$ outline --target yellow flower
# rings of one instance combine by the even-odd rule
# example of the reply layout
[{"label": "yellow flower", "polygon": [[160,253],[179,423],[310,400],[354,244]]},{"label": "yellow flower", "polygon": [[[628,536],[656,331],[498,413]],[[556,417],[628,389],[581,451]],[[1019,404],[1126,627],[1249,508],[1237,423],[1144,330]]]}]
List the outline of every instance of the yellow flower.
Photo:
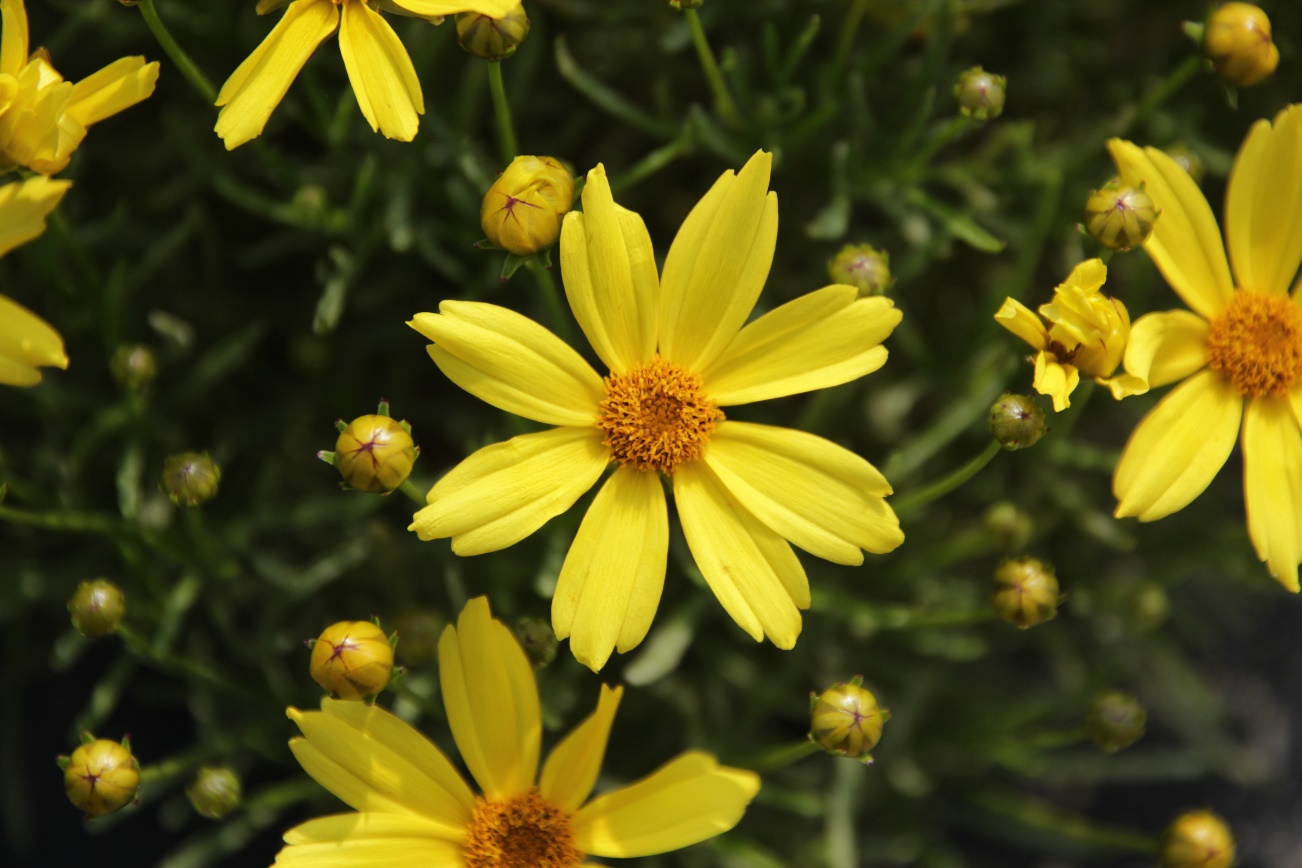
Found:
[{"label": "yellow flower", "polygon": [[997,322],[1038,350],[1035,360],[1034,388],[1041,394],[1052,398],[1056,412],[1070,407],[1069,397],[1078,384],[1082,373],[1109,387],[1117,399],[1148,390],[1147,385],[1137,378],[1126,375],[1111,376],[1121,362],[1130,332],[1129,317],[1123,302],[1103,295],[1099,290],[1106,280],[1106,266],[1098,259],[1091,259],[1077,265],[1064,283],[1057,287],[1052,301],[1040,306],[1039,311],[1048,327],[1029,308],[1008,297],[995,315]]},{"label": "yellow flower", "polygon": [[571,173],[553,157],[516,156],[485,194],[481,206],[481,227],[490,241],[496,246],[516,255],[524,256],[538,252],[555,244],[560,233],[562,219],[572,206],[574,182]]},{"label": "yellow flower", "polygon": [[[337,30],[346,71],[363,114],[371,128],[394,140],[411,141],[415,136],[424,107],[422,92],[412,61],[394,30],[372,6],[376,6],[435,22],[448,15],[469,10],[500,18],[509,13],[519,0],[338,0],[293,0],[268,36],[225,82],[214,104],[222,108],[214,129],[229,151],[259,136],[273,112],[314,50]],[[262,15],[286,5],[282,0],[260,0],[256,10]]]},{"label": "yellow flower", "polygon": [[66,82],[52,66],[43,48],[29,56],[27,17],[23,0],[0,0],[0,15],[3,31],[0,35],[0,169],[23,166],[44,174],[53,174],[65,168],[90,127],[152,95],[159,69],[158,62],[147,63],[139,56],[119,59],[78,83]]},{"label": "yellow flower", "polygon": [[1240,2],[1229,2],[1219,7],[1210,14],[1204,30],[1203,51],[1212,62],[1213,69],[1223,79],[1233,85],[1248,86],[1258,83],[1273,74],[1279,62],[1279,51],[1272,39],[1271,23],[1263,10],[1252,4]]},{"label": "yellow flower", "polygon": [[469,601],[455,628],[448,625],[439,642],[440,683],[449,725],[464,762],[483,792],[477,796],[440,750],[409,725],[376,705],[323,699],[321,712],[288,710],[304,735],[289,744],[305,771],[357,812],[316,818],[287,831],[277,866],[427,865],[472,868],[576,868],[586,856],[635,857],[676,850],[726,832],[737,823],[761,784],[755,773],[719,765],[713,756],[695,751],[685,752],[643,779],[588,801],[600,770],[622,687],[603,687],[596,710],[558,743],[538,774],[542,729],[539,697],[531,665],[508,628],[492,618],[485,597]]},{"label": "yellow flower", "polygon": [[862,549],[878,553],[895,549],[903,540],[895,514],[883,499],[892,489],[877,469],[847,449],[809,433],[726,419],[720,408],[843,384],[882,367],[888,354],[880,345],[902,317],[886,297],[859,298],[854,286],[833,285],[803,296],[745,324],[767,278],[777,235],[777,199],[768,189],[771,156],[761,151],[737,174],[725,172],[683,222],[658,277],[650,238],[639,216],[615,204],[603,166],[588,172],[581,212],[567,214],[561,236],[562,275],[571,310],[610,375],[601,378],[578,353],[533,320],[492,304],[444,301],[438,314],[420,313],[408,324],[435,342],[427,350],[441,370],[462,388],[499,408],[555,427],[480,449],[435,484],[411,526],[423,540],[451,537],[454,553],[471,556],[515,544],[570,507],[613,463],[619,465],[593,500],[563,565],[553,597],[553,627],[580,661],[597,671],[617,647],[621,653],[639,644],[650,628],[664,580],[670,527],[661,472],[670,478],[684,534],[699,570],[729,614],[753,638],[793,648],[810,598],[806,574],[788,542],[840,564],[862,564]]},{"label": "yellow flower", "polygon": [[[67,369],[68,363],[61,337],[48,323],[15,301],[0,294],[0,385],[31,386],[40,382],[41,375],[37,367],[52,366]],[[45,227],[45,219],[58,203],[72,183],[67,181],[55,181],[40,175],[21,182],[9,183],[0,188],[0,256],[41,234]]]},{"label": "yellow flower", "polygon": [[1242,435],[1247,526],[1257,554],[1281,583],[1296,593],[1302,549],[1302,308],[1302,282],[1290,291],[1302,253],[1302,106],[1293,104],[1269,121],[1254,123],[1236,157],[1227,188],[1225,214],[1229,262],[1211,209],[1191,177],[1164,152],[1115,139],[1108,147],[1127,184],[1142,182],[1163,213],[1144,248],[1175,291],[1191,309],[1149,314],[1135,322],[1124,358],[1126,371],[1153,387],[1185,380],[1153,409],[1132,434],[1114,475],[1113,488],[1118,499],[1117,516],[1137,516],[1142,522],[1161,518],[1186,506],[1208,486]]}]

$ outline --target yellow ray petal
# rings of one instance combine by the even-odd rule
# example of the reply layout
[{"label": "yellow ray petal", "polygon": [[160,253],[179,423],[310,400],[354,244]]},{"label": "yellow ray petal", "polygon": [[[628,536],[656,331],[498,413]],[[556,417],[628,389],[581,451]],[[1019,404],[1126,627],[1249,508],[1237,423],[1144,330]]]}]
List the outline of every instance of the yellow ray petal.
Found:
[{"label": "yellow ray petal", "polygon": [[1253,125],[1237,155],[1226,192],[1226,239],[1239,286],[1267,293],[1286,293],[1302,260],[1302,105],[1293,105],[1281,112],[1275,119],[1273,127],[1269,121],[1261,120]]},{"label": "yellow ray petal", "polygon": [[623,692],[623,686],[612,688],[602,685],[597,709],[561,741],[550,754],[544,766],[539,784],[541,795],[549,801],[567,811],[576,811],[589,796],[596,781],[604,758],[611,726]]},{"label": "yellow ray petal", "polygon": [[35,385],[41,381],[41,375],[37,368],[47,366],[67,369],[69,361],[64,351],[62,339],[56,330],[35,314],[5,296],[0,295],[0,384],[24,387]]},{"label": "yellow ray petal", "polygon": [[451,15],[460,12],[476,12],[494,18],[503,18],[518,4],[519,0],[391,0],[395,5],[421,16],[434,16]]},{"label": "yellow ray petal", "polygon": [[777,195],[768,191],[772,155],[762,151],[755,154],[735,177],[731,171],[725,172],[688,215],[676,235],[665,262],[661,282],[660,355],[691,370],[703,370],[731,342],[748,317],[762,289],[771,265],[778,227]]},{"label": "yellow ray petal", "polygon": [[45,230],[45,219],[58,204],[71,185],[71,181],[53,180],[43,176],[36,176],[20,182],[8,183],[0,188],[0,257],[16,247],[39,236]]},{"label": "yellow ray petal", "polygon": [[437,837],[441,827],[431,825],[427,819],[404,813],[395,814],[371,812],[328,815],[310,820],[288,830],[284,835],[284,840],[290,844],[316,844],[336,842],[360,838],[376,839]]},{"label": "yellow ray petal", "polygon": [[4,74],[16,76],[28,61],[29,55],[29,28],[23,0],[3,0],[0,4],[0,74]]},{"label": "yellow ray petal", "polygon": [[1037,350],[1048,349],[1048,334],[1043,322],[1037,314],[1015,299],[1008,296],[994,316],[998,323]]},{"label": "yellow ray petal", "polygon": [[639,644],[649,630],[663,590],[668,546],[668,519],[663,487],[656,472],[646,473],[622,466],[607,481],[588,510],[563,565],[553,597],[552,612],[553,626],[558,639],[570,638],[571,651],[580,662],[598,672],[616,647],[622,653]]},{"label": "yellow ray petal", "polygon": [[153,93],[159,72],[159,62],[146,63],[142,56],[121,58],[75,84],[66,111],[83,127],[88,127],[146,99]]},{"label": "yellow ray petal", "polygon": [[475,302],[443,301],[438,314],[420,313],[406,324],[436,343],[428,351],[441,370],[460,387],[498,408],[546,424],[580,426],[595,424],[599,402],[605,396],[602,380],[581,356],[548,330],[527,317],[495,305]]},{"label": "yellow ray petal", "polygon": [[1079,372],[1074,366],[1061,364],[1052,352],[1042,351],[1035,356],[1033,386],[1038,393],[1052,398],[1055,412],[1060,412],[1070,406],[1069,396],[1079,383]]},{"label": "yellow ray petal", "polygon": [[892,491],[888,482],[872,465],[854,453],[818,436],[797,430],[727,420],[715,428],[705,460],[726,488],[747,510],[776,533],[814,555],[841,564],[857,565],[863,563],[862,549],[878,553],[893,551],[904,539],[895,514],[883,498]]},{"label": "yellow ray petal", "polygon": [[220,90],[215,105],[223,107],[215,126],[215,130],[229,151],[259,136],[274,110],[303,66],[319,44],[334,33],[339,24],[339,13],[331,0],[295,0],[286,10],[282,18],[259,46],[232,74]]},{"label": "yellow ray petal", "polygon": [[343,5],[340,32],[340,47],[348,75],[363,115],[373,130],[378,130],[388,138],[409,142],[415,137],[424,108],[421,87],[409,55],[391,26],[365,3],[351,2]]},{"label": "yellow ray petal", "polygon": [[462,843],[430,836],[428,824],[412,816],[378,813],[350,813],[323,817],[308,821],[288,831],[284,836],[288,845],[276,857],[275,865],[303,868],[369,868],[378,864],[393,868],[463,868]]},{"label": "yellow ray petal", "polygon": [[439,670],[443,699],[451,730],[463,760],[487,797],[500,800],[524,793],[532,786],[537,773],[541,734],[541,715],[537,689],[531,665],[510,629],[492,618],[486,597],[470,599],[454,627],[446,627],[439,641]]},{"label": "yellow ray petal", "polygon": [[735,826],[760,787],[760,778],[753,772],[722,766],[710,755],[695,751],[682,754],[645,778],[595,799],[574,816],[575,845],[584,852],[603,857],[637,857],[675,850],[721,834]]},{"label": "yellow ray petal", "polygon": [[615,204],[603,165],[599,164],[588,173],[582,197],[584,211],[567,213],[561,235],[561,266],[566,295],[573,312],[594,350],[612,371],[622,373],[650,360],[655,351],[659,308],[659,291],[655,260],[649,236],[640,216]]},{"label": "yellow ray petal", "polygon": [[680,466],[674,475],[674,492],[683,531],[698,568],[729,615],[757,642],[766,636],[779,648],[792,649],[801,630],[800,610],[810,604],[808,581],[802,566],[787,542],[739,505],[707,465],[700,461]]},{"label": "yellow ray petal", "polygon": [[1136,516],[1143,522],[1161,518],[1184,507],[1203,491],[1223,465],[1236,441],[1244,400],[1233,386],[1211,371],[1204,371],[1191,377],[1172,391],[1148,414],[1131,435],[1114,475],[1113,490],[1119,502],[1116,517]]},{"label": "yellow ray petal", "polygon": [[1193,310],[1210,319],[1229,305],[1234,288],[1219,231],[1209,205],[1190,175],[1162,151],[1152,148],[1141,149],[1130,142],[1114,139],[1109,141],[1108,148],[1125,182],[1131,185],[1145,184],[1147,192],[1161,213],[1144,248],[1175,291]]},{"label": "yellow ray petal", "polygon": [[1302,558],[1302,433],[1287,400],[1259,398],[1248,401],[1243,420],[1244,483],[1248,530],[1259,559],[1266,563],[1273,577],[1292,592],[1299,592],[1298,565]]},{"label": "yellow ray petal", "polygon": [[1156,388],[1187,377],[1202,368],[1207,362],[1206,341],[1208,325],[1206,320],[1190,312],[1178,309],[1166,312],[1146,314],[1134,323],[1125,354],[1125,367],[1127,372],[1145,382],[1149,388]]},{"label": "yellow ray petal", "polygon": [[410,812],[397,801],[373,788],[365,781],[317,748],[307,738],[293,738],[288,742],[292,752],[304,770],[324,788],[355,810],[403,815],[422,822],[433,824],[428,818]]},{"label": "yellow ray petal", "polygon": [[445,475],[427,494],[428,505],[417,512],[410,527],[423,541],[451,537],[453,553],[466,556],[499,550],[524,539],[553,517],[564,512],[598,480],[608,461],[608,452],[596,428],[560,428],[520,436],[478,450]]},{"label": "yellow ray petal", "polygon": [[903,317],[888,298],[876,297],[859,299],[854,288],[836,284],[808,294],[776,308],[746,326],[702,374],[707,392],[722,406],[735,405],[830,387],[847,382],[881,368],[888,354],[879,344],[890,334]]}]

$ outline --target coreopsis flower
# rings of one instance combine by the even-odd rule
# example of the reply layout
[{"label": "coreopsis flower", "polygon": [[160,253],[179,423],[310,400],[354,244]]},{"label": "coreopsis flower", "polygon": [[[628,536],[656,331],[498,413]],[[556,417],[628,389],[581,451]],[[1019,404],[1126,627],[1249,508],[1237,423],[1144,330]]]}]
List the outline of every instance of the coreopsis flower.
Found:
[{"label": "coreopsis flower", "polygon": [[293,0],[259,0],[256,11],[261,15],[287,6],[281,20],[247,59],[232,74],[221,88],[215,104],[222,108],[214,129],[229,151],[259,136],[273,112],[312,53],[322,42],[337,31],[344,64],[360,108],[370,127],[389,138],[410,142],[415,136],[424,107],[422,91],[412,61],[394,30],[377,11],[378,7],[437,23],[446,15],[472,11],[500,18],[510,12],[519,0]]},{"label": "coreopsis flower", "polygon": [[1117,399],[1147,390],[1142,380],[1125,375],[1111,376],[1122,361],[1130,332],[1130,318],[1123,303],[1100,292],[1106,278],[1106,266],[1098,259],[1090,259],[1077,265],[1064,283],[1057,287],[1052,301],[1039,307],[1040,317],[1016,300],[1008,297],[994,317],[998,323],[1024,340],[1037,350],[1033,385],[1037,392],[1052,398],[1056,412],[1070,407],[1070,396],[1078,384],[1082,373],[1109,387]]},{"label": "coreopsis flower", "polygon": [[[67,368],[68,362],[62,339],[56,330],[36,314],[4,295],[0,295],[0,385],[33,386],[41,381],[40,367]],[[0,256],[41,234],[45,227],[45,220],[70,186],[72,182],[51,180],[42,175],[0,186]],[[8,29],[8,7],[0,0],[0,9],[5,10]]]},{"label": "coreopsis flower", "polygon": [[1107,145],[1126,183],[1143,182],[1163,214],[1144,248],[1174,290],[1191,309],[1148,314],[1134,323],[1124,361],[1127,372],[1152,387],[1183,381],[1146,416],[1129,439],[1114,475],[1113,488],[1119,502],[1115,514],[1153,521],[1181,509],[1206,489],[1242,435],[1247,528],[1257,554],[1279,582],[1298,592],[1298,564],[1302,557],[1302,307],[1302,285],[1292,286],[1302,255],[1302,171],[1302,106],[1294,105],[1252,126],[1236,157],[1227,188],[1225,220],[1229,258],[1210,207],[1192,178],[1164,152],[1115,139]]},{"label": "coreopsis flower", "polygon": [[76,84],[64,80],[51,64],[48,54],[42,49],[29,55],[28,23],[23,0],[0,0],[0,117],[0,170],[21,166],[43,174],[54,174],[65,168],[91,126],[151,96],[160,69],[157,62],[146,63],[142,56],[119,59]]},{"label": "coreopsis flower", "polygon": [[684,533],[697,566],[727,612],[758,642],[766,636],[781,648],[793,648],[810,598],[807,577],[790,544],[837,563],[861,565],[864,551],[888,552],[904,540],[896,516],[884,499],[892,490],[878,469],[840,445],[800,431],[726,419],[721,408],[843,384],[882,367],[888,354],[880,344],[902,318],[887,297],[860,297],[852,286],[833,285],[796,299],[744,325],[761,291],[772,260],[777,230],[777,195],[768,192],[771,156],[761,151],[737,174],[725,172],[684,221],[658,277],[650,238],[639,216],[615,204],[603,166],[588,172],[582,211],[567,215],[561,237],[562,277],[572,311],[609,374],[602,378],[572,349],[539,324],[509,310],[485,303],[444,301],[438,314],[420,313],[408,324],[433,341],[429,355],[452,381],[494,406],[555,427],[480,449],[437,482],[410,526],[423,540],[451,537],[453,552],[468,556],[512,546],[570,507],[613,464],[617,466],[590,507],[562,566],[551,607],[554,628],[580,661],[597,671],[616,648],[623,653],[638,644],[648,632],[663,588],[670,532],[662,474],[670,479]]},{"label": "coreopsis flower", "polygon": [[492,618],[486,598],[469,601],[455,627],[447,626],[439,643],[440,686],[453,738],[481,793],[477,796],[440,750],[409,725],[376,705],[323,699],[321,712],[288,709],[303,735],[289,744],[306,772],[356,811],[311,820],[288,831],[275,863],[280,866],[361,865],[421,865],[466,868],[579,868],[586,856],[635,857],[673,851],[725,832],[737,823],[761,784],[755,773],[719,765],[713,756],[697,751],[685,752],[643,779],[591,800],[623,688],[602,687],[597,709],[556,745],[538,773],[542,729],[539,696],[531,665],[508,628]]}]

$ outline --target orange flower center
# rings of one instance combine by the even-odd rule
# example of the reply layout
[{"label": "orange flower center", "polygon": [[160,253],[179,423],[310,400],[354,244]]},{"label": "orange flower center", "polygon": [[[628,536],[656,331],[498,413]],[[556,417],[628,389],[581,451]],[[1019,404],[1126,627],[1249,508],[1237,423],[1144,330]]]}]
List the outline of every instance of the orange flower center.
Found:
[{"label": "orange flower center", "polygon": [[1302,312],[1288,295],[1270,295],[1250,290],[1238,289],[1228,309],[1211,320],[1207,341],[1208,366],[1228,378],[1243,395],[1254,397],[1284,397],[1302,374]]},{"label": "orange flower center", "polygon": [[504,801],[479,798],[468,830],[463,853],[466,868],[572,868],[581,862],[583,854],[574,847],[570,814],[542,797],[535,788],[526,793]]},{"label": "orange flower center", "polygon": [[624,374],[612,374],[605,378],[606,397],[600,403],[598,426],[606,434],[604,444],[610,449],[612,460],[645,472],[658,469],[671,475],[680,464],[696,460],[701,456],[716,424],[724,418],[716,403],[704,393],[701,378],[678,365],[655,356],[650,362]]}]

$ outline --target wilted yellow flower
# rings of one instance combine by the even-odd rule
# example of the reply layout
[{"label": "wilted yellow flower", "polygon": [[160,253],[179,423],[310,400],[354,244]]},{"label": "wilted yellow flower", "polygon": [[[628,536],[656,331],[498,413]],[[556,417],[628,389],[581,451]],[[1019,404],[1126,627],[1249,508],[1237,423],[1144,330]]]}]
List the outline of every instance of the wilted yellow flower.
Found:
[{"label": "wilted yellow flower", "polygon": [[393,674],[394,656],[393,647],[388,637],[378,625],[369,621],[350,621],[333,623],[323,631],[312,646],[310,665],[311,676],[327,693],[344,700],[359,700],[376,695],[387,686]]},{"label": "wilted yellow flower", "polygon": [[1203,51],[1212,62],[1214,71],[1223,79],[1236,86],[1250,86],[1268,78],[1275,70],[1279,61],[1279,52],[1271,37],[1271,24],[1265,12],[1256,5],[1239,2],[1230,2],[1222,5],[1212,12],[1205,25],[1203,40]]},{"label": "wilted yellow flower", "polygon": [[1056,412],[1070,407],[1070,395],[1078,384],[1082,373],[1109,387],[1117,399],[1146,391],[1146,384],[1140,379],[1126,375],[1111,376],[1122,360],[1130,333],[1129,315],[1123,303],[1099,292],[1106,279],[1106,266],[1098,259],[1090,259],[1077,265],[1064,283],[1057,287],[1052,301],[1039,307],[1040,318],[1018,301],[1008,297],[995,315],[996,321],[1037,350],[1033,385],[1037,392],[1052,398]]},{"label": "wilted yellow flower", "polygon": [[494,245],[517,255],[526,255],[538,252],[555,244],[560,233],[562,217],[571,209],[574,185],[573,176],[560,162],[551,157],[517,156],[496,180],[484,196],[481,207],[481,228]]},{"label": "wilted yellow flower", "polygon": [[1168,829],[1163,840],[1161,852],[1161,868],[1231,868],[1235,858],[1235,842],[1230,828],[1220,816],[1208,810],[1196,810],[1181,814]]},{"label": "wilted yellow flower", "polygon": [[[51,366],[66,369],[68,365],[62,339],[56,330],[38,316],[8,297],[0,295],[0,385],[31,386],[41,382],[39,367]],[[38,176],[0,186],[0,257],[44,232],[46,217],[57,205],[72,183]],[[9,28],[9,7],[0,0],[0,8],[5,10],[5,27]],[[0,76],[0,89],[4,80]]]},{"label": "wilted yellow flower", "polygon": [[23,0],[0,0],[1,34],[0,39],[0,169],[23,166],[46,175],[63,170],[86,135],[87,128],[151,96],[160,69],[157,62],[146,63],[140,56],[119,59],[76,84],[62,80],[43,48],[30,55],[27,17]]},{"label": "wilted yellow flower", "polygon": [[88,735],[82,737],[87,740],[68,757],[60,757],[60,764],[63,769],[66,795],[73,804],[91,817],[100,817],[119,810],[135,798],[140,782],[139,766],[126,739],[121,743],[105,739],[93,739]]},{"label": "wilted yellow flower", "polygon": [[[236,69],[222,87],[215,104],[222,107],[214,130],[230,150],[258,136],[315,48],[337,31],[346,70],[363,115],[371,127],[391,139],[410,141],[415,137],[424,107],[422,92],[412,61],[394,30],[367,0],[296,0],[288,4],[283,17],[253,53]],[[498,18],[508,13],[518,0],[387,0],[381,5],[410,16],[438,22],[445,15],[474,10]],[[259,0],[257,11],[261,15],[287,5],[283,0]]]}]

